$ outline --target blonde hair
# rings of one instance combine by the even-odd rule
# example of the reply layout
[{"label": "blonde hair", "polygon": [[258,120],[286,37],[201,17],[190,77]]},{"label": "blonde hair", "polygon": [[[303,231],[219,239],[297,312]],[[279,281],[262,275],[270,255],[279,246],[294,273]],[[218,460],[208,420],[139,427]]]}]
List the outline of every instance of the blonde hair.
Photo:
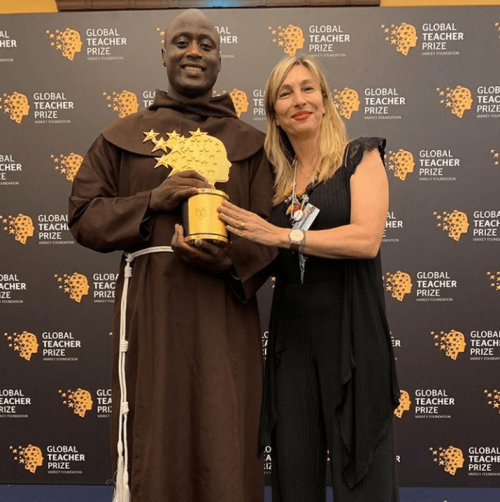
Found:
[{"label": "blonde hair", "polygon": [[341,166],[344,146],[347,141],[347,135],[345,126],[335,106],[323,72],[321,68],[315,59],[305,55],[300,55],[293,57],[286,57],[273,68],[266,84],[264,97],[267,125],[267,133],[265,143],[265,150],[269,160],[274,167],[276,176],[273,204],[278,205],[283,199],[287,190],[293,182],[294,173],[292,167],[295,153],[286,133],[276,123],[276,116],[275,105],[280,87],[290,70],[297,65],[303,66],[311,71],[319,85],[326,111],[321,124],[319,142],[319,158],[320,162],[318,182],[324,181],[332,177],[336,170]]}]

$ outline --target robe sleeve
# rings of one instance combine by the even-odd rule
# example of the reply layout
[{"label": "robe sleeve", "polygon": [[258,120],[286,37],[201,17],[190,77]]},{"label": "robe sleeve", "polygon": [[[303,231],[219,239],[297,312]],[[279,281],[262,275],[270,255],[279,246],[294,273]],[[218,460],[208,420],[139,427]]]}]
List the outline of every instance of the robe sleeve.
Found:
[{"label": "robe sleeve", "polygon": [[[227,282],[239,299],[245,302],[262,286],[269,276],[269,266],[277,255],[277,249],[252,242],[233,235],[232,244],[228,254],[233,263],[233,270],[227,274]],[[270,216],[272,208],[273,178],[272,169],[265,156],[263,148],[250,159],[250,166],[251,176],[249,190],[249,210],[268,220]]]},{"label": "robe sleeve", "polygon": [[151,191],[146,191],[128,196],[119,196],[119,173],[121,161],[121,155],[120,151],[100,135],[88,151],[73,183],[72,191],[69,201],[69,228],[78,243],[93,250],[103,252],[109,252],[117,250],[130,250],[141,246],[149,239],[151,222],[148,218],[147,213]]}]

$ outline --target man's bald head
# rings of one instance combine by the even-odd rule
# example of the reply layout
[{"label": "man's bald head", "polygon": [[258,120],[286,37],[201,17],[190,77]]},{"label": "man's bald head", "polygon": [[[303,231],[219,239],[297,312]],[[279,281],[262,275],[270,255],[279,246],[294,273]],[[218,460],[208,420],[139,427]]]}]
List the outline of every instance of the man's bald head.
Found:
[{"label": "man's bald head", "polygon": [[206,15],[201,11],[197,9],[187,9],[179,14],[170,22],[165,31],[164,46],[166,46],[167,41],[169,37],[170,32],[174,29],[178,23],[185,23],[189,24],[197,20],[204,21],[213,28],[215,34],[218,47],[220,50],[220,37],[214,25]]},{"label": "man's bald head", "polygon": [[163,63],[166,68],[169,82],[169,94],[178,98],[211,98],[211,92],[220,70],[220,37],[214,25],[205,14],[196,9],[189,9],[178,15],[168,26],[165,34],[164,47],[162,51]]}]

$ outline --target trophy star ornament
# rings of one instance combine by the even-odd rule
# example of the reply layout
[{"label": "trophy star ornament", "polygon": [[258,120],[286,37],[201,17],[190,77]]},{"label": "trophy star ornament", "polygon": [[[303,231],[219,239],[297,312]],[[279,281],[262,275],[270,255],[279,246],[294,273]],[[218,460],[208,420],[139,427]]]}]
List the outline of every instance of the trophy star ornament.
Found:
[{"label": "trophy star ornament", "polygon": [[208,182],[213,185],[217,182],[228,182],[231,164],[227,158],[227,153],[224,144],[218,139],[209,135],[198,128],[196,131],[190,131],[191,137],[187,138],[174,131],[168,134],[169,138],[165,141],[161,136],[157,139],[158,133],[153,130],[143,133],[145,137],[143,142],[151,141],[154,145],[153,152],[161,149],[166,152],[168,147],[170,152],[158,159],[155,167],[163,166],[172,168],[171,175],[188,170],[193,170],[207,178]]},{"label": "trophy star ornament", "polygon": [[160,149],[164,151],[165,152],[167,152],[167,149],[168,141],[166,141],[162,138],[161,138],[153,143],[155,143],[155,146],[152,151],[153,152]]},{"label": "trophy star ornament", "polygon": [[145,136],[147,136],[143,139],[143,143],[148,141],[152,141],[155,142],[156,140],[156,135],[157,137],[159,133],[155,132],[152,128],[149,132],[144,132]]},{"label": "trophy star ornament", "polygon": [[166,169],[168,166],[168,156],[166,155],[162,155],[164,156],[159,157],[155,166],[154,167],[156,168],[163,165]]}]

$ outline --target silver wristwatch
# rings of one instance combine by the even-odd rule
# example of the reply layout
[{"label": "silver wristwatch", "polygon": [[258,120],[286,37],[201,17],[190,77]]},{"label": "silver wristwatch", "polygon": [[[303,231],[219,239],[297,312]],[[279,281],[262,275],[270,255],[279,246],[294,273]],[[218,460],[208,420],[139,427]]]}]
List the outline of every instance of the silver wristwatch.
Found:
[{"label": "silver wristwatch", "polygon": [[297,229],[292,229],[288,235],[290,243],[290,250],[297,251],[301,252],[305,244],[306,240],[306,236],[305,231]]}]

